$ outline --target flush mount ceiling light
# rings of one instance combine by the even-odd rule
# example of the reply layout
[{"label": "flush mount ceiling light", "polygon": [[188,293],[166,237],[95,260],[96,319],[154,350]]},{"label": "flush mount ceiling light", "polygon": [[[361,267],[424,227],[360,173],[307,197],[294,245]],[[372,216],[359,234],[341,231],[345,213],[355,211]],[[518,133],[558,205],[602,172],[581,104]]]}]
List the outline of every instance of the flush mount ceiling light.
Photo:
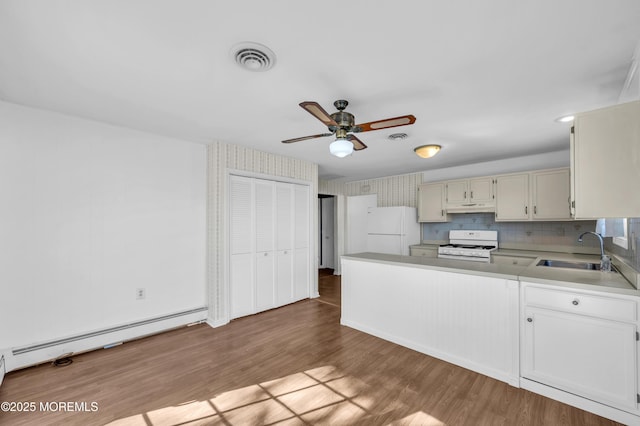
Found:
[{"label": "flush mount ceiling light", "polygon": [[432,157],[438,153],[440,151],[441,147],[440,145],[423,145],[415,148],[414,147],[414,151],[419,157],[424,158],[428,158]]},{"label": "flush mount ceiling light", "polygon": [[574,120],[574,116],[572,115],[568,115],[566,116],[560,117],[555,120],[555,121],[559,122],[564,123],[572,122]]},{"label": "flush mount ceiling light", "polygon": [[255,72],[266,71],[272,68],[275,64],[276,58],[274,52],[267,47],[258,43],[252,42],[243,42],[233,46],[230,53],[236,63],[244,69]]},{"label": "flush mount ceiling light", "polygon": [[354,146],[352,142],[346,139],[342,138],[338,138],[330,144],[330,153],[335,156],[341,158],[349,155],[353,153]]}]

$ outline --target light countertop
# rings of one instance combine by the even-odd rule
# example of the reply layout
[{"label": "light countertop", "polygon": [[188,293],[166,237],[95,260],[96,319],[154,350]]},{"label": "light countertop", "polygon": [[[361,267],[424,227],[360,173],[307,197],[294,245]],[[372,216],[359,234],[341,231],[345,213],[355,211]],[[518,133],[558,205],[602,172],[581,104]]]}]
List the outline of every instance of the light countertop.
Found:
[{"label": "light countertop", "polygon": [[431,258],[420,256],[405,256],[367,252],[363,253],[344,255],[343,258],[380,263],[400,264],[405,266],[492,277],[561,286],[569,288],[576,288],[622,294],[640,296],[640,293],[622,273],[610,273],[606,272],[537,266],[539,259],[572,260],[599,263],[599,256],[593,255],[570,254],[554,252],[541,252],[514,250],[500,250],[501,254],[535,258],[529,266],[509,265],[450,259]]}]

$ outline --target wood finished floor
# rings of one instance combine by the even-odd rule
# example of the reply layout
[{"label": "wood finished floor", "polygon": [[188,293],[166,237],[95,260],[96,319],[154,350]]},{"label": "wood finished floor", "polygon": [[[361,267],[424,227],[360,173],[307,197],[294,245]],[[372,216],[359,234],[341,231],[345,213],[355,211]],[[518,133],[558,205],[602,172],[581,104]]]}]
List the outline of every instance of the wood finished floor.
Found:
[{"label": "wood finished floor", "polygon": [[320,299],[303,301],[274,310],[235,320],[225,326],[215,329],[202,325],[179,329],[112,348],[75,356],[70,366],[54,367],[48,364],[8,373],[0,390],[0,401],[43,402],[73,401],[99,404],[96,412],[62,412],[0,413],[0,425],[25,425],[289,425],[318,424],[341,425],[615,425],[615,423],[594,415],[340,325],[339,277],[320,273]]}]

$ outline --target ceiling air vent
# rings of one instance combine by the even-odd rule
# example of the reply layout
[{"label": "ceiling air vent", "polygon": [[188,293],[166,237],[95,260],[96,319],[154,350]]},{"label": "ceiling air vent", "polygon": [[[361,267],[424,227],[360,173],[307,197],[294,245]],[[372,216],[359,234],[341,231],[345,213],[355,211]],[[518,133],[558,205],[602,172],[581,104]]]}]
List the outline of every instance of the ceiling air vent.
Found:
[{"label": "ceiling air vent", "polygon": [[409,136],[405,133],[393,133],[395,134],[390,134],[388,137],[389,140],[402,140],[407,138]]},{"label": "ceiling air vent", "polygon": [[236,63],[247,70],[256,72],[263,71],[267,71],[275,65],[275,54],[270,49],[263,45],[252,42],[244,42],[236,45],[232,48],[231,53]]}]

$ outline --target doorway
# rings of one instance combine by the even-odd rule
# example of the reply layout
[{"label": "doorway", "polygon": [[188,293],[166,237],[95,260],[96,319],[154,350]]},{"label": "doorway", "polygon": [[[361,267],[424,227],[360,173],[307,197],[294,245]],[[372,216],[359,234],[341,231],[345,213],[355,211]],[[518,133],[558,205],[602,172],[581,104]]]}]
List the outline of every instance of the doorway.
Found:
[{"label": "doorway", "polygon": [[319,215],[318,226],[318,240],[319,244],[318,253],[319,258],[318,264],[320,269],[335,269],[335,206],[335,197],[332,195],[318,194]]}]

